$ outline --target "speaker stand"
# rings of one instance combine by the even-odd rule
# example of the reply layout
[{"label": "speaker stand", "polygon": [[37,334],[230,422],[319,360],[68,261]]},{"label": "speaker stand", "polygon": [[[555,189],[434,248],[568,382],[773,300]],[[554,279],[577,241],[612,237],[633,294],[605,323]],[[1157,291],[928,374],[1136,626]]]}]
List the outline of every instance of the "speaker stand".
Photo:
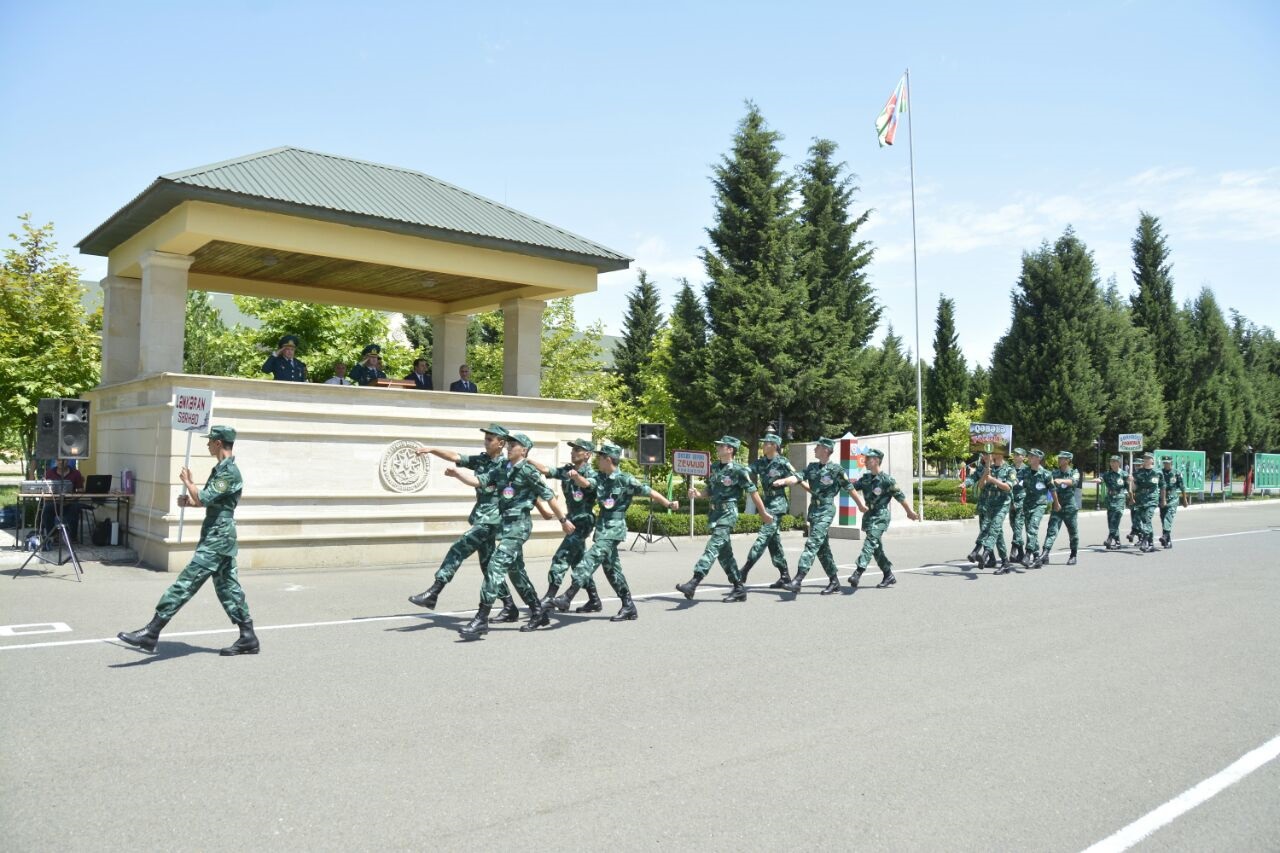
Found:
[{"label": "speaker stand", "polygon": [[[648,517],[645,530],[638,532],[628,551],[634,551],[637,544],[642,541],[646,544],[641,553],[646,553],[649,545],[664,539],[678,552],[678,548],[669,535],[654,535],[653,530],[654,517],[653,502],[650,497]],[[646,466],[646,486],[651,490],[651,467]]]},{"label": "speaker stand", "polygon": [[[35,551],[31,553],[13,576],[15,580],[33,560],[56,566],[61,566],[69,562],[73,565],[78,583],[82,581],[83,571],[63,519],[64,495],[59,495],[56,502],[54,525],[50,530],[41,534]],[[44,555],[45,547],[50,538],[57,536],[58,555],[56,561]],[[62,557],[64,547],[66,551],[66,558]],[[37,522],[42,521],[38,517]]]}]

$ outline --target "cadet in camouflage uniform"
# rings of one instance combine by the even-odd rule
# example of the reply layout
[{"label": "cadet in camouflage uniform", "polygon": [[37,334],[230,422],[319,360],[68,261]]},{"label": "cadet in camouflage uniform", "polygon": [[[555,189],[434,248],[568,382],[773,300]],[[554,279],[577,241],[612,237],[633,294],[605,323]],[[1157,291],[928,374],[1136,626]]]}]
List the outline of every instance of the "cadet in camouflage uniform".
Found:
[{"label": "cadet in camouflage uniform", "polygon": [[834,496],[841,490],[852,495],[854,486],[840,465],[829,460],[836,446],[833,439],[823,437],[816,441],[814,451],[819,461],[808,463],[803,471],[774,481],[774,487],[798,484],[810,492],[811,498],[807,516],[809,535],[797,565],[797,573],[787,588],[790,592],[798,594],[804,579],[816,559],[820,562],[830,581],[820,594],[827,595],[839,592],[840,586],[837,568],[828,540],[829,528],[835,516]]},{"label": "cadet in camouflage uniform", "polygon": [[1025,510],[1025,486],[1023,480],[1024,473],[1027,469],[1025,462],[1026,450],[1020,447],[1013,449],[1011,464],[1014,472],[1014,483],[1012,487],[1009,514],[1011,533],[1009,562],[1022,563],[1025,555],[1025,532],[1024,528]]},{"label": "cadet in camouflage uniform", "polygon": [[[709,519],[711,533],[703,553],[696,563],[690,580],[675,587],[688,599],[692,599],[698,586],[708,573],[712,562],[718,558],[733,588],[725,597],[726,601],[745,601],[747,593],[733,553],[731,538],[738,516],[738,502],[745,492],[755,503],[763,524],[774,524],[775,519],[766,508],[748,468],[734,459],[741,442],[735,437],[726,435],[716,442],[717,462],[711,464],[706,493],[711,497]],[[702,497],[704,493],[691,487],[689,494],[691,499]]]},{"label": "cadet in camouflage uniform", "polygon": [[218,460],[203,488],[196,487],[189,469],[183,467],[178,474],[184,490],[178,497],[179,507],[205,507],[206,515],[201,527],[200,538],[191,560],[158,602],[154,617],[145,627],[133,632],[118,634],[118,638],[129,645],[150,652],[154,651],[161,631],[185,603],[190,600],[210,576],[220,603],[232,622],[239,627],[239,637],[236,642],[220,651],[221,655],[257,654],[260,648],[243,591],[237,579],[236,557],[238,550],[234,512],[242,495],[243,481],[233,454],[236,430],[228,426],[212,426],[207,436],[209,454]]},{"label": "cadet in camouflage uniform", "polygon": [[1066,565],[1076,565],[1079,539],[1078,532],[1078,511],[1075,500],[1076,490],[1080,485],[1081,477],[1077,469],[1072,466],[1073,454],[1068,451],[1060,451],[1058,455],[1059,470],[1055,474],[1053,480],[1055,496],[1055,505],[1048,524],[1044,548],[1041,557],[1043,565],[1050,563],[1049,556],[1060,526],[1065,525],[1069,533],[1070,555]]},{"label": "cadet in camouflage uniform", "polygon": [[749,469],[752,479],[760,489],[764,505],[773,518],[771,522],[762,525],[755,541],[741,570],[742,582],[746,583],[749,572],[767,548],[773,565],[780,573],[780,577],[769,586],[774,589],[784,589],[791,581],[779,530],[779,521],[788,509],[788,498],[786,489],[773,487],[773,481],[796,474],[794,468],[779,452],[782,438],[770,432],[762,438],[763,454],[749,465]]},{"label": "cadet in camouflage uniform", "polygon": [[566,534],[572,533],[574,529],[559,501],[546,484],[542,474],[525,459],[534,442],[527,435],[516,433],[507,437],[507,461],[477,476],[455,467],[445,473],[474,488],[495,487],[499,494],[500,532],[481,590],[480,604],[473,619],[458,631],[464,638],[474,638],[488,632],[491,608],[502,592],[503,583],[509,572],[514,587],[531,609],[529,623],[521,628],[522,632],[534,630],[548,621],[524,566],[523,546],[531,534],[530,512],[538,501],[546,503]]},{"label": "cadet in camouflage uniform", "polygon": [[854,483],[853,498],[863,518],[861,527],[864,533],[864,542],[853,573],[849,578],[849,584],[856,589],[862,575],[873,557],[884,576],[876,588],[886,588],[897,583],[892,570],[892,564],[884,552],[882,538],[890,523],[891,517],[890,501],[896,499],[902,504],[909,519],[914,521],[920,519],[892,476],[880,470],[883,454],[882,450],[871,448],[865,455],[868,471]]},{"label": "cadet in camouflage uniform", "polygon": [[1108,550],[1113,550],[1121,547],[1118,530],[1129,498],[1129,479],[1121,469],[1123,459],[1118,455],[1112,455],[1109,459],[1110,470],[1095,478],[1093,482],[1105,486],[1106,492],[1108,528],[1109,534],[1103,546]]},{"label": "cadet in camouflage uniform", "polygon": [[[595,526],[594,495],[572,481],[569,472],[574,469],[590,482],[595,474],[590,462],[595,446],[589,439],[580,438],[569,442],[571,462],[553,470],[532,459],[527,460],[548,479],[559,482],[564,496],[567,514],[574,527],[574,532],[565,536],[553,557],[548,574],[549,586],[558,588],[567,572],[582,559],[587,549],[587,543]],[[589,600],[574,611],[581,613],[602,611],[602,605],[594,579],[589,577],[585,587]]]},{"label": "cadet in camouflage uniform", "polygon": [[[978,483],[984,478],[991,463],[989,452],[982,451],[974,465],[969,475],[964,481],[964,488],[971,499],[979,497],[978,493]],[[986,559],[982,557],[982,534],[986,521],[987,508],[981,500],[977,500],[977,517],[979,525],[979,532],[975,539],[973,550],[967,556],[968,561],[977,564],[979,568],[995,566],[994,555],[988,566]]]},{"label": "cadet in camouflage uniform", "polygon": [[1138,547],[1140,552],[1151,553],[1157,550],[1153,541],[1152,519],[1159,503],[1162,489],[1162,474],[1154,469],[1154,455],[1148,452],[1142,455],[1142,467],[1132,474],[1135,522],[1138,529]]},{"label": "cadet in camouflage uniform", "polygon": [[983,477],[976,483],[980,487],[979,506],[985,508],[984,518],[980,532],[980,541],[982,548],[980,555],[980,566],[985,566],[994,560],[993,548],[1000,557],[1000,565],[995,574],[1008,574],[1011,570],[1004,535],[1004,522],[1007,514],[1016,477],[1013,467],[1005,463],[1003,449],[997,448],[990,453],[991,463]]},{"label": "cadet in camouflage uniform", "polygon": [[[473,553],[478,553],[482,574],[486,574],[497,536],[500,522],[498,490],[493,485],[476,488],[476,500],[468,519],[471,527],[451,546],[435,576],[435,581],[427,591],[408,597],[412,604],[434,610],[440,593],[451,580],[462,563]],[[417,450],[418,455],[433,455],[481,475],[498,466],[505,464],[502,455],[508,432],[502,425],[492,424],[481,430],[484,435],[484,452],[467,456],[452,451],[434,447],[424,447]],[[508,589],[504,586],[502,593],[504,608],[492,622],[513,622],[518,620],[519,612]]]},{"label": "cadet in camouflage uniform", "polygon": [[669,509],[679,510],[679,501],[669,501],[657,491],[651,489],[632,475],[620,470],[618,465],[622,452],[621,447],[604,441],[597,450],[597,470],[591,480],[576,471],[570,472],[572,480],[585,490],[594,492],[599,511],[593,544],[584,557],[573,570],[572,582],[563,594],[556,596],[557,586],[549,588],[547,598],[559,613],[567,611],[575,595],[592,576],[597,567],[603,567],[607,579],[622,601],[622,608],[610,621],[637,620],[638,615],[617,554],[618,545],[627,538],[626,512],[635,496],[647,494],[651,501],[656,501]]},{"label": "cadet in camouflage uniform", "polygon": [[1172,456],[1163,456],[1162,461],[1162,486],[1159,511],[1162,528],[1161,545],[1166,548],[1172,548],[1171,535],[1175,516],[1179,506],[1186,506],[1188,502],[1184,480],[1182,474],[1174,469]]},{"label": "cadet in camouflage uniform", "polygon": [[1039,533],[1040,525],[1046,511],[1052,503],[1056,507],[1057,500],[1052,480],[1052,474],[1041,466],[1045,452],[1032,448],[1028,455],[1029,467],[1021,474],[1025,491],[1024,500],[1024,521],[1027,538],[1027,548],[1021,561],[1023,565],[1029,568],[1039,568],[1043,562],[1039,547]]}]

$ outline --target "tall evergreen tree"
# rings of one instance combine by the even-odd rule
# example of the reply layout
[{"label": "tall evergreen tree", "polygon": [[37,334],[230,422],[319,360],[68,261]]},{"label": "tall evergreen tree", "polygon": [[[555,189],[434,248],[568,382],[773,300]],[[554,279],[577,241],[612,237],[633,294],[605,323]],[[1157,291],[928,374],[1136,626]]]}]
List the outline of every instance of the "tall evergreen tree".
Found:
[{"label": "tall evergreen tree", "polygon": [[430,360],[433,346],[433,331],[431,317],[426,315],[406,314],[403,318],[402,330],[411,350],[416,357],[424,357]]},{"label": "tall evergreen tree", "polygon": [[1051,452],[1061,449],[1080,451],[1089,448],[1103,427],[1103,381],[1089,346],[1088,330],[1099,322],[1100,296],[1093,260],[1085,246],[1069,227],[1051,247],[1046,241],[1036,252],[1023,254],[1022,271],[1012,295],[1013,315],[1010,329],[995,345],[991,370],[991,393],[987,400],[987,415],[995,422],[1012,424],[1015,433]]},{"label": "tall evergreen tree", "polygon": [[912,413],[910,430],[915,432],[916,384],[916,370],[911,351],[903,349],[903,342],[890,323],[881,347],[866,349],[861,360],[868,391],[863,408],[856,413],[849,426],[856,435],[877,434],[894,430],[898,425],[898,416],[909,409]]},{"label": "tall evergreen tree", "polygon": [[692,438],[708,441],[713,440],[715,427],[711,423],[706,367],[708,330],[705,309],[699,297],[687,280],[682,279],[670,322],[670,362],[667,374],[669,387],[680,427]]},{"label": "tall evergreen tree", "polygon": [[939,299],[935,330],[934,349],[934,358],[925,378],[924,409],[926,427],[930,432],[942,429],[954,405],[968,406],[969,375],[966,361],[959,347],[954,315],[955,301],[942,295]]},{"label": "tall evergreen tree", "polygon": [[628,296],[628,306],[622,326],[622,339],[614,351],[614,362],[615,368],[626,388],[630,400],[638,400],[643,392],[642,373],[652,360],[654,343],[657,334],[663,323],[659,294],[656,286],[644,270],[639,269],[637,285]]},{"label": "tall evergreen tree", "polygon": [[1236,311],[1231,311],[1232,337],[1243,359],[1246,379],[1252,386],[1254,406],[1246,415],[1244,430],[1244,441],[1258,452],[1272,452],[1280,450],[1280,342],[1270,328],[1256,326]]},{"label": "tall evergreen tree", "polygon": [[1170,253],[1159,219],[1151,214],[1142,211],[1136,232],[1131,244],[1134,267],[1133,276],[1138,289],[1131,297],[1132,321],[1135,326],[1146,330],[1154,353],[1157,377],[1167,409],[1175,405],[1184,383],[1183,364],[1185,329],[1183,320],[1173,296],[1172,266],[1169,259]]},{"label": "tall evergreen tree", "polygon": [[1097,362],[1104,386],[1102,438],[1107,446],[1114,449],[1119,433],[1143,433],[1146,446],[1155,448],[1162,442],[1168,431],[1164,402],[1151,343],[1147,331],[1134,326],[1130,316],[1131,312],[1112,280],[1103,296],[1103,307],[1099,322],[1092,330],[1090,347],[1097,357]]},{"label": "tall evergreen tree", "polygon": [[805,360],[804,336],[812,333],[812,318],[807,316],[808,292],[794,265],[796,220],[789,204],[794,181],[781,171],[780,133],[770,129],[756,106],[749,103],[747,113],[738,126],[731,150],[713,170],[712,182],[716,192],[714,225],[706,231],[711,245],[701,251],[709,282],[704,286],[709,331],[706,370],[714,380],[717,393],[709,397],[709,414],[718,429],[753,439],[798,396],[816,387],[824,366]]},{"label": "tall evergreen tree", "polygon": [[1188,310],[1189,340],[1186,377],[1190,391],[1183,395],[1173,410],[1174,432],[1182,442],[1181,447],[1204,450],[1212,461],[1225,451],[1243,452],[1245,443],[1245,423],[1253,418],[1253,389],[1245,376],[1243,359],[1211,290],[1205,287]]},{"label": "tall evergreen tree", "polygon": [[980,364],[976,364],[969,376],[967,398],[964,406],[971,405],[978,400],[988,396],[990,388],[990,371]]}]

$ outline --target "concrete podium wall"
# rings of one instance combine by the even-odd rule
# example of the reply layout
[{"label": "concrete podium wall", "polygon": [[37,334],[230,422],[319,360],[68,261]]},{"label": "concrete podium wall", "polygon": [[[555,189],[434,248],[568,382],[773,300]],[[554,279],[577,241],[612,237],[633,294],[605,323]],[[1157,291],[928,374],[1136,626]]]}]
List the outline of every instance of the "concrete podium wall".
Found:
[{"label": "concrete podium wall", "polygon": [[[435,567],[453,541],[465,530],[475,492],[443,473],[450,464],[433,456],[424,487],[404,494],[384,485],[381,468],[386,449],[403,438],[473,454],[483,449],[480,428],[494,421],[527,434],[536,442],[531,456],[551,466],[569,461],[568,439],[591,436],[593,403],[539,398],[356,387],[165,373],[100,387],[85,395],[92,403],[92,455],[83,470],[119,476],[122,468],[134,471],[135,493],[130,519],[130,543],[148,566],[178,572],[191,557],[204,510],[187,510],[183,541],[178,543],[177,473],[184,460],[187,434],[171,430],[172,403],[177,387],[214,390],[214,423],[229,424],[239,431],[234,455],[246,482],[237,514],[241,567],[253,569],[408,564]],[[534,556],[552,554],[563,535],[553,521],[544,521],[534,512],[534,531],[525,552]],[[194,436],[190,468],[201,484],[214,463],[202,438]]]}]

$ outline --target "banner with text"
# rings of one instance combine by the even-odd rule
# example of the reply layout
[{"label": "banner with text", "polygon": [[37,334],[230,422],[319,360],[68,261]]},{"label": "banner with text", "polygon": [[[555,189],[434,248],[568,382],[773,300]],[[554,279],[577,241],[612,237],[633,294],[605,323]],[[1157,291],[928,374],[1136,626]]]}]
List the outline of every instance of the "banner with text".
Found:
[{"label": "banner with text", "polygon": [[991,452],[997,450],[1003,450],[1007,455],[1012,444],[1012,425],[1004,424],[970,423],[970,452]]},{"label": "banner with text", "polygon": [[1135,453],[1143,451],[1143,446],[1144,438],[1143,434],[1120,434],[1118,438],[1118,451],[1122,453]]},{"label": "banner with text", "polygon": [[214,392],[210,390],[176,388],[171,429],[187,432],[208,432],[212,417]]},{"label": "banner with text", "polygon": [[703,451],[681,450],[673,450],[672,466],[674,473],[687,476],[696,476],[705,477],[710,475],[710,453]]}]

